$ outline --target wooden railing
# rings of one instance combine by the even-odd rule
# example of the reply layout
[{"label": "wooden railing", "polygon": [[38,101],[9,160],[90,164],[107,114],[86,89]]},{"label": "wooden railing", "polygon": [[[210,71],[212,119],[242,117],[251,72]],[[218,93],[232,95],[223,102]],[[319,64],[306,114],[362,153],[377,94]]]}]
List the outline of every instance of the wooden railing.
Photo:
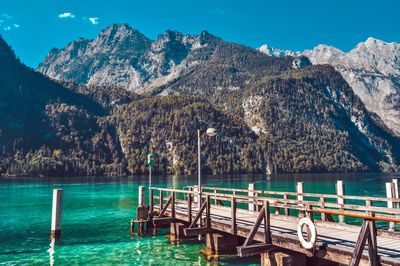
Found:
[{"label": "wooden railing", "polygon": [[[332,221],[330,215],[346,216],[355,218],[364,219],[368,217],[373,220],[396,223],[400,223],[400,208],[388,208],[388,201],[394,206],[400,206],[400,199],[377,197],[369,197],[346,195],[340,196],[333,194],[303,193],[293,192],[286,192],[262,190],[254,190],[213,187],[202,187],[202,195],[211,195],[215,201],[228,200],[233,196],[235,197],[237,202],[259,205],[259,210],[263,205],[264,200],[270,201],[270,206],[277,207],[279,211],[284,209],[283,214],[290,215],[290,210],[296,210],[301,212],[307,211],[307,208],[312,208],[311,212],[317,213],[321,213],[321,220],[326,221]],[[188,185],[187,190],[193,190],[194,187]],[[343,204],[337,203],[338,199],[342,199]]]},{"label": "wooden railing", "polygon": [[[258,190],[235,189],[211,187],[203,187],[201,192],[194,190],[192,186],[185,189],[158,188],[152,187],[150,191],[151,198],[150,203],[150,210],[154,211],[154,204],[158,204],[158,211],[152,220],[155,224],[161,222],[174,222],[176,218],[176,212],[178,204],[180,213],[184,215],[189,227],[184,229],[185,234],[189,236],[205,234],[212,232],[211,223],[212,223],[211,206],[213,200],[215,205],[221,205],[230,208],[230,217],[226,217],[230,223],[229,231],[232,235],[237,236],[237,221],[238,209],[248,209],[248,205],[253,204],[257,207],[255,211],[257,218],[242,247],[238,247],[238,254],[243,257],[268,248],[273,244],[271,236],[270,223],[270,212],[275,210],[275,214],[290,215],[292,209],[296,211],[296,215],[305,216],[314,221],[313,214],[319,213],[322,221],[333,221],[331,215],[345,216],[363,220],[361,229],[351,258],[350,265],[358,265],[362,257],[364,248],[367,242],[370,262],[374,265],[378,265],[379,258],[378,254],[376,221],[395,223],[400,223],[400,209],[372,205],[376,202],[386,202],[390,200],[396,206],[400,206],[400,199],[378,197],[342,196],[344,200],[357,200],[365,205],[355,204],[340,204],[336,202],[329,202],[329,199],[333,200],[338,199],[337,195],[329,194],[282,192]],[[260,228],[264,231],[264,238],[263,243],[253,244],[253,239]],[[196,204],[197,211],[193,213],[194,199],[201,194],[203,200]],[[170,213],[169,217],[163,217],[168,209]],[[260,227],[262,222],[264,226]]]}]

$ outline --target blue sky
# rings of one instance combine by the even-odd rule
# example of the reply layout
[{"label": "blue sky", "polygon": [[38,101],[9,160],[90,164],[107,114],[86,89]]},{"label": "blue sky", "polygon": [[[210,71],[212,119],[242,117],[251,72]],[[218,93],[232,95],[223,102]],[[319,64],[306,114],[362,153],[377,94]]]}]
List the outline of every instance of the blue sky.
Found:
[{"label": "blue sky", "polygon": [[131,0],[0,0],[0,33],[12,46],[23,62],[35,68],[52,47],[61,47],[79,37],[94,38],[100,30],[114,23],[127,23],[153,39],[166,30],[171,29],[186,33],[197,34],[204,29],[226,40],[254,47],[267,43],[276,48],[298,50],[309,49],[320,43],[332,45],[346,51],[371,36],[386,41],[400,42],[400,0],[381,0],[377,1],[363,0],[243,0],[200,0],[164,0],[139,1]]}]

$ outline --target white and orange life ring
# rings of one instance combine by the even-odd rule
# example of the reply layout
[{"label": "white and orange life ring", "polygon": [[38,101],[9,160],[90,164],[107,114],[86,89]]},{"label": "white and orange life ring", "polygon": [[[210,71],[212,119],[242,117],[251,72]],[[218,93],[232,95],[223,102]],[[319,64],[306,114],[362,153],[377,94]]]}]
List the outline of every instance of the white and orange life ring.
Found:
[{"label": "white and orange life ring", "polygon": [[[303,218],[299,220],[297,228],[298,237],[301,244],[305,249],[312,249],[314,246],[316,242],[317,237],[317,233],[316,228],[314,224],[311,220],[310,218]],[[310,234],[310,239],[308,240],[305,239],[303,235],[303,227],[306,226],[307,226],[309,230]]]}]

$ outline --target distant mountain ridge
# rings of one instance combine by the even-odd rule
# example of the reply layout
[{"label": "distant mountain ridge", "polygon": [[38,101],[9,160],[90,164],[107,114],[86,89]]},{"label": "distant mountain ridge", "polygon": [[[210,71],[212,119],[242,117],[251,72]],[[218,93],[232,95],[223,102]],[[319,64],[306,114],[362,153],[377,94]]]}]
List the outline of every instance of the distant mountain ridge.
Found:
[{"label": "distant mountain ridge", "polygon": [[52,49],[44,61],[38,66],[37,70],[50,77],[59,80],[73,80],[79,83],[89,85],[116,86],[135,91],[156,79],[180,71],[180,69],[204,59],[208,55],[197,52],[202,48],[213,45],[221,40],[205,31],[198,35],[184,35],[178,32],[169,30],[162,34],[154,41],[147,38],[143,34],[126,24],[114,24],[103,30],[94,40],[80,39],[70,43],[63,49]]},{"label": "distant mountain ridge", "polygon": [[393,135],[400,136],[400,43],[389,43],[373,38],[368,38],[365,42],[361,42],[354,48],[350,51],[346,53],[332,46],[324,45],[318,45],[314,49],[301,52],[296,52],[272,48],[266,45],[261,46],[258,50],[272,56],[299,55],[304,55],[308,57],[313,64],[328,64],[334,66],[342,75],[366,106],[368,110],[376,114],[385,126],[392,131]]},{"label": "distant mountain ridge", "polygon": [[[283,173],[316,172],[393,171],[398,171],[400,160],[400,139],[392,135],[377,116],[368,112],[364,104],[334,67],[327,65],[312,65],[307,57],[296,53],[281,57],[282,52],[268,49],[274,56],[267,55],[261,51],[238,44],[226,42],[206,32],[195,35],[184,35],[175,31],[168,31],[151,41],[141,33],[125,24],[108,26],[95,40],[80,39],[67,45],[64,49],[53,49],[38,69],[60,83],[51,83],[99,105],[107,113],[93,114],[90,110],[92,103],[86,107],[68,103],[63,100],[46,102],[46,109],[38,109],[45,122],[51,125],[56,136],[51,143],[41,139],[36,143],[43,146],[28,152],[25,147],[8,150],[4,155],[5,166],[0,172],[14,174],[62,173],[88,175],[118,175],[146,173],[145,157],[149,149],[155,147],[158,155],[154,174],[194,174],[196,170],[195,159],[196,129],[212,126],[218,128],[220,135],[203,143],[203,173]],[[24,94],[26,90],[13,86],[15,94]],[[19,81],[15,75],[10,81]]]}]

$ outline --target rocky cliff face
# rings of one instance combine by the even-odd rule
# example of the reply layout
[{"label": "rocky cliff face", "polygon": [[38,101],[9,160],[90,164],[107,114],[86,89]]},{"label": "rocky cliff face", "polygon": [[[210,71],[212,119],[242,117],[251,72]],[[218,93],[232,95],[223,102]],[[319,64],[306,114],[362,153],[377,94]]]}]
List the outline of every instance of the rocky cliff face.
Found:
[{"label": "rocky cliff face", "polygon": [[313,64],[329,64],[333,66],[338,70],[353,89],[356,94],[361,98],[367,109],[377,114],[382,121],[395,135],[400,136],[400,44],[396,43],[387,43],[370,37],[367,41],[360,43],[353,49],[347,53],[341,51],[333,47],[322,45],[318,46],[312,50],[306,50],[303,54],[309,57]]},{"label": "rocky cliff face", "polygon": [[400,136],[400,43],[387,43],[383,41],[372,38],[368,38],[365,42],[361,42],[353,49],[346,53],[334,47],[325,45],[319,45],[311,50],[306,50],[302,53],[285,50],[281,50],[265,45],[258,48],[259,51],[271,56],[276,56],[280,57],[288,55],[298,56],[303,55],[307,56],[313,64],[328,64],[334,66],[336,70],[340,72],[344,78],[363,102],[368,110],[376,114],[378,119],[396,136]]},{"label": "rocky cliff face", "polygon": [[64,49],[52,49],[46,58],[38,67],[38,71],[56,80],[72,80],[81,84],[100,86],[115,86],[134,91],[141,91],[144,86],[157,80],[156,84],[163,83],[162,78],[172,74],[178,73],[183,69],[199,60],[207,59],[207,50],[220,40],[204,31],[199,36],[185,35],[175,31],[167,31],[159,36],[154,41],[147,38],[138,31],[125,24],[116,24],[102,30],[95,40],[79,39],[70,43]]}]

